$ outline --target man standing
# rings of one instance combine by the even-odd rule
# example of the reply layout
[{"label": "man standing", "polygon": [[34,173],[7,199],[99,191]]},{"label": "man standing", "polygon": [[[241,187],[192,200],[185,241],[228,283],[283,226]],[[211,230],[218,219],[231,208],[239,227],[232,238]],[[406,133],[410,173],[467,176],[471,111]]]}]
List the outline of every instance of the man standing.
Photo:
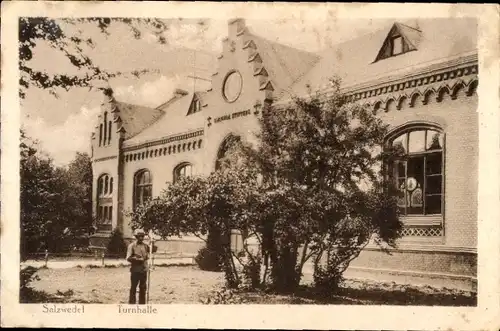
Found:
[{"label": "man standing", "polygon": [[147,277],[149,253],[149,246],[143,242],[144,240],[145,234],[143,230],[136,230],[134,234],[137,240],[128,246],[126,260],[131,263],[130,273],[131,271],[131,286],[129,296],[129,304],[136,304],[136,292],[138,284],[139,286],[139,304],[146,304],[146,295]]}]

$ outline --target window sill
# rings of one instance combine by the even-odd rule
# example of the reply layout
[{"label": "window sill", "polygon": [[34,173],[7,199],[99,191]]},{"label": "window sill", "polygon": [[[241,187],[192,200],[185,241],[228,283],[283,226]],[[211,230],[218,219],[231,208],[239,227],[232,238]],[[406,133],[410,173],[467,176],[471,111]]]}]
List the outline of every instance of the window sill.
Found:
[{"label": "window sill", "polygon": [[441,215],[416,215],[414,216],[401,216],[400,218],[404,225],[407,226],[441,226],[443,222],[443,216]]}]

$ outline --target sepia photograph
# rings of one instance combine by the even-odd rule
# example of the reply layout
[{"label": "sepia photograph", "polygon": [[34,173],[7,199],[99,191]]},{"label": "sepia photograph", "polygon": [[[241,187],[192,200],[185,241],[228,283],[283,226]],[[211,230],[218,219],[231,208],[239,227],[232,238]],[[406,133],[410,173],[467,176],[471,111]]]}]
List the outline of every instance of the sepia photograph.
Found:
[{"label": "sepia photograph", "polygon": [[115,304],[117,314],[157,314],[158,305],[172,304],[209,305],[261,305],[478,307],[478,265],[480,130],[478,86],[481,74],[479,18],[473,15],[423,16],[375,15],[371,17],[339,17],[336,10],[325,11],[321,19],[296,15],[261,18],[245,14],[220,17],[197,10],[197,16],[175,17],[132,15],[104,15],[95,10],[93,15],[21,15],[17,18],[19,131],[19,169],[19,304],[40,304],[42,314],[83,313],[93,304]]}]

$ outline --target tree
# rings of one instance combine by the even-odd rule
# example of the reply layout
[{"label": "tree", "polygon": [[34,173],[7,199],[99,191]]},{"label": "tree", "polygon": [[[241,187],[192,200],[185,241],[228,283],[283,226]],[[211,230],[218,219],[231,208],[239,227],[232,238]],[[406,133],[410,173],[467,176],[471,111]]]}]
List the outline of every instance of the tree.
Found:
[{"label": "tree", "polygon": [[[96,47],[94,40],[81,29],[76,29],[75,33],[70,33],[64,28],[70,26],[74,28],[80,24],[86,24],[98,28],[101,33],[107,36],[111,27],[121,25],[128,27],[135,39],[140,39],[145,31],[154,35],[162,45],[167,42],[163,34],[168,28],[168,24],[160,19],[138,18],[104,18],[100,17],[72,18],[22,17],[19,21],[19,67],[21,72],[19,97],[24,98],[27,90],[30,86],[46,89],[53,95],[57,97],[58,89],[68,90],[75,87],[101,88],[103,81],[106,85],[110,79],[122,76],[137,76],[156,71],[152,69],[136,69],[128,72],[110,71],[97,65],[93,59],[88,56],[89,50]],[[39,41],[46,41],[51,48],[63,53],[77,70],[78,74],[51,74],[45,71],[37,70],[32,64],[33,50]]]},{"label": "tree", "polygon": [[331,291],[337,286],[349,264],[373,238],[379,244],[385,243],[393,247],[402,227],[398,217],[395,196],[392,186],[386,186],[383,161],[394,152],[381,149],[388,127],[370,111],[348,100],[347,96],[340,92],[340,81],[335,78],[332,82],[332,91],[327,95],[313,92],[309,98],[294,98],[290,103],[279,106],[270,106],[264,112],[260,121],[259,143],[257,147],[245,147],[246,157],[265,175],[265,188],[260,196],[260,209],[265,212],[255,214],[261,218],[264,261],[271,264],[271,280],[278,291],[293,291],[299,284],[304,264],[313,257],[316,284],[326,284]]},{"label": "tree", "polygon": [[237,287],[241,282],[241,278],[234,260],[239,258],[235,251],[231,250],[230,243],[230,237],[231,229],[239,229],[246,218],[249,208],[248,204],[252,201],[251,196],[257,186],[253,173],[232,169],[225,171],[214,172],[207,177],[184,177],[172,184],[156,198],[128,213],[131,217],[132,228],[142,228],[147,231],[151,230],[165,239],[172,236],[181,236],[187,234],[192,234],[206,241],[207,234],[213,229],[217,229],[220,235],[219,240],[220,246],[212,248],[218,250],[218,255],[222,257],[223,268],[228,286]]},{"label": "tree", "polygon": [[90,156],[86,153],[77,152],[75,158],[69,165],[66,172],[66,180],[71,186],[73,191],[72,194],[75,198],[78,207],[74,210],[75,216],[78,215],[79,221],[75,222],[81,226],[80,234],[92,232],[93,221],[92,210],[92,184],[93,180],[92,169],[92,162]]},{"label": "tree", "polygon": [[31,253],[43,252],[46,248],[50,253],[67,252],[74,246],[87,246],[85,235],[89,233],[89,227],[92,223],[90,204],[91,194],[88,170],[89,166],[85,155],[78,155],[67,169],[55,166],[52,160],[38,149],[37,142],[32,140],[21,131],[21,160],[20,165],[21,187],[20,197],[21,207],[21,258],[24,259]]}]

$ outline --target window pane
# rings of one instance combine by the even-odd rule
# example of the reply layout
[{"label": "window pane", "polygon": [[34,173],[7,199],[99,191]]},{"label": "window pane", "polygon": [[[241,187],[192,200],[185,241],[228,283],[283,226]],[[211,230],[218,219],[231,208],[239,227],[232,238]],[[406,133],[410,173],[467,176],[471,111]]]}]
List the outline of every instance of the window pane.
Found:
[{"label": "window pane", "polygon": [[426,199],[426,214],[441,214],[441,207],[442,195],[434,195],[432,196],[427,196]]},{"label": "window pane", "polygon": [[396,161],[395,173],[395,177],[399,178],[400,177],[405,177],[406,175],[406,162],[404,161]]},{"label": "window pane", "polygon": [[100,220],[102,219],[103,213],[102,207],[98,207],[97,215],[97,219]]},{"label": "window pane", "polygon": [[110,178],[110,184],[109,193],[112,194],[113,192],[113,178]]},{"label": "window pane", "polygon": [[403,41],[402,37],[397,37],[393,39],[393,55],[395,55],[399,54],[403,52]]},{"label": "window pane", "polygon": [[443,137],[441,133],[436,131],[428,130],[427,133],[427,141],[426,146],[427,150],[433,150],[442,149],[443,147]]},{"label": "window pane", "polygon": [[100,197],[103,193],[103,178],[101,178],[103,177],[99,178],[98,183],[98,189],[97,187],[98,194]]},{"label": "window pane", "polygon": [[409,151],[406,150],[407,144],[406,145],[407,134],[404,134],[398,137],[399,138],[394,139],[393,143],[393,147],[396,149],[401,149],[405,154]]},{"label": "window pane", "polygon": [[144,179],[143,183],[146,184],[150,183],[150,173],[149,171],[145,171],[143,177],[144,175]]},{"label": "window pane", "polygon": [[428,154],[426,160],[426,174],[429,175],[437,174],[441,174],[442,170],[442,153],[431,153],[433,154]]},{"label": "window pane", "polygon": [[400,212],[404,214],[405,212],[406,203],[405,192],[405,178],[399,178],[401,179],[397,179],[397,186],[399,190],[397,198],[397,206],[401,208],[402,208]]},{"label": "window pane", "polygon": [[108,179],[107,175],[104,179],[104,194],[107,194],[108,192]]},{"label": "window pane", "polygon": [[112,219],[112,215],[113,209],[111,205],[109,208],[109,220],[111,224]]},{"label": "window pane", "polygon": [[151,198],[152,194],[152,186],[150,185],[144,187],[143,196],[143,203],[144,203]]},{"label": "window pane", "polygon": [[408,166],[407,175],[406,186],[408,209],[407,208],[408,214],[423,214],[423,198],[422,194],[423,182],[424,157],[413,157],[408,160]]},{"label": "window pane", "polygon": [[427,176],[426,185],[426,194],[438,194],[442,193],[442,176],[440,175],[436,175],[432,176]]},{"label": "window pane", "polygon": [[425,130],[421,130],[423,131],[413,131],[409,133],[409,153],[412,153],[425,151]]}]

